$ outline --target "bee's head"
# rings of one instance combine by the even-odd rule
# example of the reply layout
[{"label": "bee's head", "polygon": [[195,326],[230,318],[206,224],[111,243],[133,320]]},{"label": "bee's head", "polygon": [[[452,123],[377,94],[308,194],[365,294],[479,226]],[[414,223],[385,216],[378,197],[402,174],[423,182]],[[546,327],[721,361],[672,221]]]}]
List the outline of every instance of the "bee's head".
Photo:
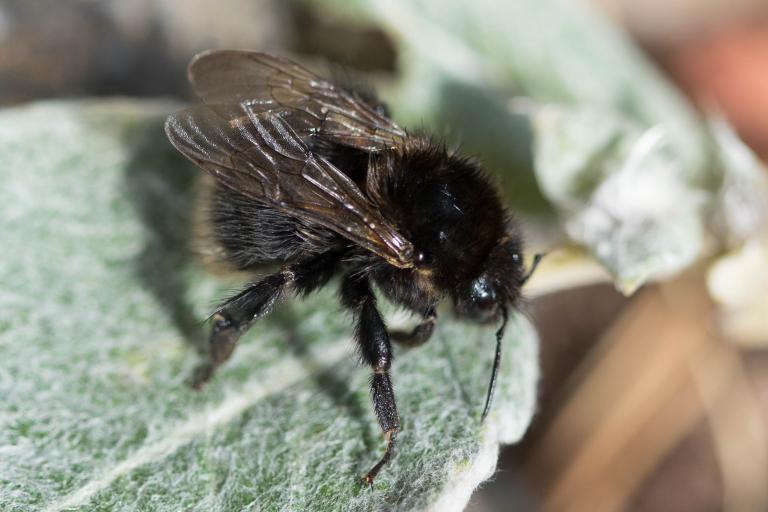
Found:
[{"label": "bee's head", "polygon": [[525,279],[525,271],[523,265],[523,259],[519,240],[514,237],[507,236],[491,250],[481,272],[472,278],[464,280],[459,283],[453,295],[455,309],[459,316],[481,323],[496,321],[505,305],[515,306],[520,297],[520,291]]}]

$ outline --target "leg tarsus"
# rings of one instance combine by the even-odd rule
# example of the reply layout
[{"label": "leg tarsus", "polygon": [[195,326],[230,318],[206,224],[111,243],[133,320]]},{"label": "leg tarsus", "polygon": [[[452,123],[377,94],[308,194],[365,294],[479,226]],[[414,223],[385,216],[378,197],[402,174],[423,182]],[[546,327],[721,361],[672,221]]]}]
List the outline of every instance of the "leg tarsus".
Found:
[{"label": "leg tarsus", "polygon": [[212,318],[213,323],[211,333],[211,339],[215,339],[216,343],[211,343],[211,359],[214,364],[220,365],[230,357],[233,351],[239,336],[234,321],[228,316],[226,312],[220,312],[215,314]]},{"label": "leg tarsus", "polygon": [[395,444],[398,430],[387,431],[384,435],[387,441],[387,446],[384,454],[380,460],[362,477],[363,483],[372,487],[374,480],[381,469],[387,464],[394,454]]},{"label": "leg tarsus", "polygon": [[211,317],[213,323],[209,337],[209,358],[195,370],[192,381],[192,387],[199,391],[211,378],[216,369],[227,360],[232,354],[236,346],[241,333],[237,328],[235,323],[223,309],[222,309]]},{"label": "leg tarsus", "polygon": [[430,338],[433,332],[437,317],[433,306],[424,315],[420,323],[409,332],[404,330],[394,330],[390,331],[390,336],[392,340],[405,347],[412,348],[419,346],[427,342]]}]

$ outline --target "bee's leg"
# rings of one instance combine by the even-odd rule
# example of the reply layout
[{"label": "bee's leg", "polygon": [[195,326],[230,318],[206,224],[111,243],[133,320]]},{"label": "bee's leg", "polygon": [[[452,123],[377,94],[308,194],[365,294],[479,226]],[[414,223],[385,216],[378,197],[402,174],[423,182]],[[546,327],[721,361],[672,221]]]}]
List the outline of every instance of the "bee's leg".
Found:
[{"label": "bee's leg", "polygon": [[409,332],[404,330],[394,330],[390,331],[390,335],[391,339],[399,344],[410,348],[418,346],[427,342],[432,335],[437,318],[434,306],[431,306],[425,313],[420,323]]},{"label": "bee's leg", "polygon": [[252,284],[220,305],[211,317],[213,323],[209,339],[209,361],[197,369],[193,379],[192,386],[197,389],[201,388],[211,377],[215,370],[230,357],[241,335],[245,332],[260,318],[269,313],[274,305],[289,291],[298,295],[306,295],[326,283],[332,277],[341,254],[337,251],[324,253],[305,261],[290,265],[278,272],[267,276]]},{"label": "bee's leg", "polygon": [[387,443],[386,451],[380,461],[362,478],[365,483],[371,485],[377,474],[393,455],[396,439],[400,426],[393,389],[389,374],[392,358],[391,347],[387,330],[383,320],[376,306],[376,300],[366,278],[347,276],[342,285],[341,296],[343,305],[352,311],[356,320],[355,335],[363,361],[370,365],[373,371],[371,387],[374,410]]}]

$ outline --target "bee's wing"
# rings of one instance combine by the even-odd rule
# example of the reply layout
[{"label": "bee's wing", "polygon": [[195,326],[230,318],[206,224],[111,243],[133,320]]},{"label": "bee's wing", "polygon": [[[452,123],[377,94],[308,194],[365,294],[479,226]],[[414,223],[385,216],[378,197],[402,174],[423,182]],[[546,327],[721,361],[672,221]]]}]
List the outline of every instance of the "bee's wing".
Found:
[{"label": "bee's wing", "polygon": [[263,53],[231,50],[203,52],[194,58],[188,68],[189,79],[197,95],[207,104],[213,108],[223,104],[247,104],[252,112],[268,112],[279,113],[301,138],[317,137],[368,152],[375,152],[396,147],[402,144],[407,134],[392,121],[380,113],[358,95],[336,86],[289,60]]},{"label": "bee's wing", "polygon": [[412,266],[412,244],[398,233],[367,199],[353,181],[326,160],[312,153],[283,118],[273,113],[254,113],[246,105],[212,108],[205,106],[194,107],[168,116],[165,129],[170,141],[178,150],[222,184],[258,202],[297,218],[310,221],[325,227],[380,256],[396,267],[407,268]]}]

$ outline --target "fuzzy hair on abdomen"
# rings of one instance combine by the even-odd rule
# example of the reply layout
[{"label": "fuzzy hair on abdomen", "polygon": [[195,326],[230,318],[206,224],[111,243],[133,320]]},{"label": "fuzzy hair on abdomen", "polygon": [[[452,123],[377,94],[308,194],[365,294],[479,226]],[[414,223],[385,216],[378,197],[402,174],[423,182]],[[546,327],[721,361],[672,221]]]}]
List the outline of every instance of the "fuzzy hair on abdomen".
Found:
[{"label": "fuzzy hair on abdomen", "polygon": [[222,249],[227,262],[241,271],[270,264],[291,262],[316,253],[323,248],[322,244],[333,244],[334,235],[319,227],[308,226],[296,219],[222,186],[216,186],[212,193],[208,207],[214,242]]}]

